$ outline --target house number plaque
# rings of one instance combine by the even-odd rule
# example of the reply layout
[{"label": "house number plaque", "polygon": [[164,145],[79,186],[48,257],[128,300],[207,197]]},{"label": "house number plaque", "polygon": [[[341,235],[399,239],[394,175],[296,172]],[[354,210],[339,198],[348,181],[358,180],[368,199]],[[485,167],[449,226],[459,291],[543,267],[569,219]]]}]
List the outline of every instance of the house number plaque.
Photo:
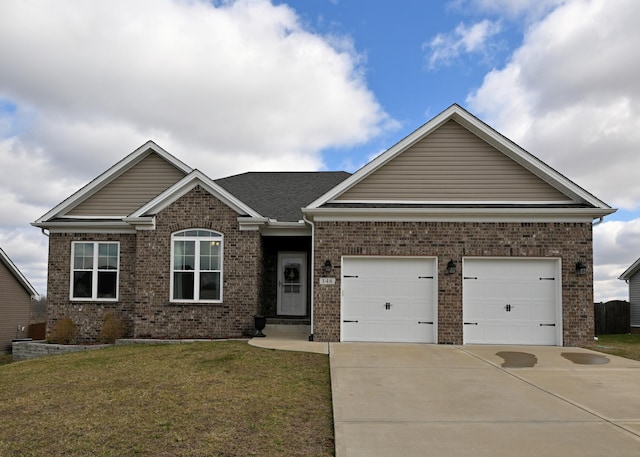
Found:
[{"label": "house number plaque", "polygon": [[322,285],[335,285],[335,278],[325,278],[321,277],[320,279],[319,277],[319,284]]}]

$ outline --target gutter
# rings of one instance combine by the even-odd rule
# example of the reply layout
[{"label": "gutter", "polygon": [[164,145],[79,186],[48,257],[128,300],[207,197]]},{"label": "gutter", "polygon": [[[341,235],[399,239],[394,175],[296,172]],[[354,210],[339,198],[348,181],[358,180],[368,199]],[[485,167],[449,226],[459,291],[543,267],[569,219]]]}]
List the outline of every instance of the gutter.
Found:
[{"label": "gutter", "polygon": [[311,267],[310,276],[311,280],[310,299],[310,330],[309,341],[314,341],[314,298],[315,276],[315,226],[313,222],[307,218],[303,212],[303,219],[306,223],[310,225],[312,230],[311,237],[312,242],[311,253]]}]

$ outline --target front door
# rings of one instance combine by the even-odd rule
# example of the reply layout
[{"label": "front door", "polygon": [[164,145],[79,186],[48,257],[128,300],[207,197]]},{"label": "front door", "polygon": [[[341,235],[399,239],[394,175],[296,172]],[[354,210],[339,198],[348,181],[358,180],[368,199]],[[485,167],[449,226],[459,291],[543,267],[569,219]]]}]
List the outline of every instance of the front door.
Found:
[{"label": "front door", "polygon": [[306,264],[307,256],[306,252],[278,252],[278,280],[277,315],[300,316],[306,315],[307,301],[307,283]]}]

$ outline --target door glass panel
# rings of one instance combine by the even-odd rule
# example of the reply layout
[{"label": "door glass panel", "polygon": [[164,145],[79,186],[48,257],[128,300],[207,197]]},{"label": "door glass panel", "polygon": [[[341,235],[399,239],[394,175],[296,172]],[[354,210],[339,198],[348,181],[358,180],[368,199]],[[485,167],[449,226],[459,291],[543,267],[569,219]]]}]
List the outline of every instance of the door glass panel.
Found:
[{"label": "door glass panel", "polygon": [[283,270],[284,276],[284,293],[300,293],[301,288],[300,279],[301,281],[300,275],[301,265],[298,263],[286,263]]}]

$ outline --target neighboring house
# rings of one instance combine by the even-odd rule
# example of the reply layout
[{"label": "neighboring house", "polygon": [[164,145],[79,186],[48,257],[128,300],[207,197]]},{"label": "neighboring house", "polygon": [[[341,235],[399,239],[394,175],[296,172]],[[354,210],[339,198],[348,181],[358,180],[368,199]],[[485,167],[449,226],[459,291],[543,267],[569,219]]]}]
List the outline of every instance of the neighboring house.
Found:
[{"label": "neighboring house", "polygon": [[60,317],[70,317],[79,327],[81,339],[96,339],[107,311],[124,319],[129,336],[140,338],[195,338],[230,337],[253,333],[253,315],[266,314],[269,322],[306,324],[315,341],[398,341],[452,344],[483,343],[492,344],[591,345],[594,336],[592,222],[616,211],[455,104],[354,173],[246,173],[214,181],[149,141],[32,224],[49,231],[49,330]]},{"label": "neighboring house", "polygon": [[11,344],[14,339],[26,337],[28,332],[30,321],[30,312],[31,300],[37,298],[38,294],[33,287],[0,247],[0,353],[5,353],[11,351]]},{"label": "neighboring house", "polygon": [[640,273],[640,259],[638,259],[618,278],[628,283],[629,287],[630,318],[631,332],[634,333],[640,333]]}]

